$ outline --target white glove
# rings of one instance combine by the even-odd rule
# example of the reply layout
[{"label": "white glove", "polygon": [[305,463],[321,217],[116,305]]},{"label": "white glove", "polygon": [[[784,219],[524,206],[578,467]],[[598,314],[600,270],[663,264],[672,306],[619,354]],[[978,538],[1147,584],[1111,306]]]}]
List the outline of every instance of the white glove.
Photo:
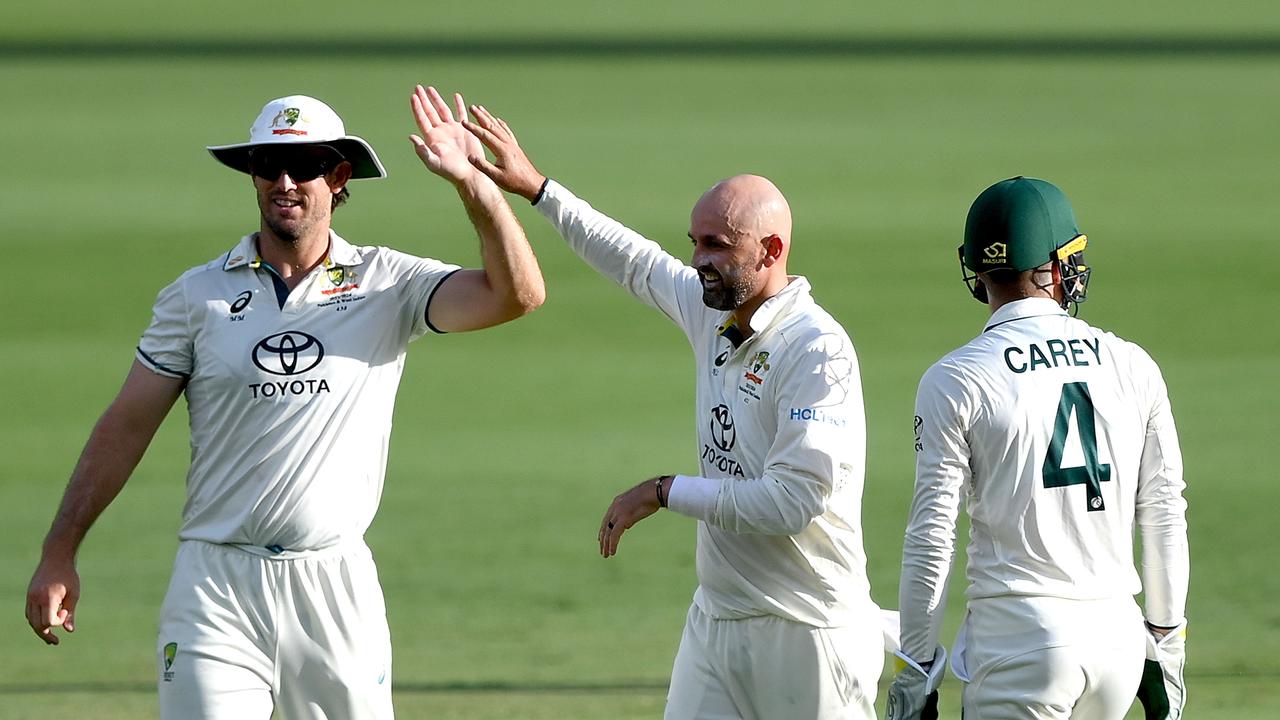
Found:
[{"label": "white glove", "polygon": [[1153,632],[1147,631],[1146,663],[1137,696],[1144,708],[1146,720],[1180,720],[1185,704],[1185,687],[1183,673],[1185,662],[1186,623],[1185,621],[1158,639]]},{"label": "white glove", "polygon": [[928,671],[903,653],[897,651],[895,664],[898,671],[889,689],[886,710],[886,720],[937,720],[937,691],[945,672],[947,653],[944,647],[938,646]]}]

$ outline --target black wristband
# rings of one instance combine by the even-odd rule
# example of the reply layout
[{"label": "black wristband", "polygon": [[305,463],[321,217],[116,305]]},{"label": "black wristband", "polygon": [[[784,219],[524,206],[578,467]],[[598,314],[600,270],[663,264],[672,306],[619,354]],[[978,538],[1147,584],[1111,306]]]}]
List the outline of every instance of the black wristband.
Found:
[{"label": "black wristband", "polygon": [[530,203],[532,206],[536,206],[543,197],[545,193],[547,185],[550,181],[550,177],[546,177],[541,185],[537,194],[534,199]]},{"label": "black wristband", "polygon": [[668,508],[666,496],[664,490],[664,483],[668,480],[673,479],[674,476],[666,475],[655,477],[655,489],[660,508]]}]

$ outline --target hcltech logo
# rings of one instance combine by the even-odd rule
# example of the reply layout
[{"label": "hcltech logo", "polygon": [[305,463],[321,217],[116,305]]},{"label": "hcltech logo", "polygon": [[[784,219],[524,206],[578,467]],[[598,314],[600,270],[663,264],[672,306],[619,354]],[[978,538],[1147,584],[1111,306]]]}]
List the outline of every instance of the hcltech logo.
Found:
[{"label": "hcltech logo", "polygon": [[269,336],[259,341],[252,351],[252,360],[255,366],[267,373],[287,376],[305,373],[319,365],[324,356],[323,346],[317,338],[301,331],[286,331]]}]

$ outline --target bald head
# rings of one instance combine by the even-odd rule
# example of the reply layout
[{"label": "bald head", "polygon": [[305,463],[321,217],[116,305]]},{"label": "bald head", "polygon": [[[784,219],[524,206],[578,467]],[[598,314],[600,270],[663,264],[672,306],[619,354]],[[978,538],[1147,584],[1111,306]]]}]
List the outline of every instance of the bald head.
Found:
[{"label": "bald head", "polygon": [[751,314],[763,301],[780,291],[789,282],[785,265],[791,242],[792,218],[787,201],[775,185],[765,178],[754,175],[738,175],[719,182],[702,195],[692,210],[689,236],[695,245],[691,265],[698,270],[703,289],[703,301],[707,306],[722,310],[734,310],[744,328]]},{"label": "bald head", "polygon": [[791,210],[781,191],[769,179],[756,175],[742,174],[720,181],[703,194],[694,207],[691,216],[691,225],[696,235],[698,229],[740,237],[754,236],[758,238],[776,234],[783,242],[784,247],[789,249],[792,229]]}]

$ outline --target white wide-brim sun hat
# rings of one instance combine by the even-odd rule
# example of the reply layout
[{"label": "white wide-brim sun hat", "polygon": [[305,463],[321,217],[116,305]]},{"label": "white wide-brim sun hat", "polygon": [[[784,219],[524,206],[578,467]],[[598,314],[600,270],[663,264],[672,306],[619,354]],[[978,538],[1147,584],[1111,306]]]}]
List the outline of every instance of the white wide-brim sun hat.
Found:
[{"label": "white wide-brim sun hat", "polygon": [[249,142],[206,147],[208,151],[220,162],[240,172],[249,173],[249,155],[254,147],[273,145],[306,145],[321,144],[333,147],[353,166],[352,179],[384,178],[387,174],[372,147],[360,137],[346,134],[344,122],[328,105],[314,98],[301,95],[293,95],[273,100],[266,104],[251,126]]}]

